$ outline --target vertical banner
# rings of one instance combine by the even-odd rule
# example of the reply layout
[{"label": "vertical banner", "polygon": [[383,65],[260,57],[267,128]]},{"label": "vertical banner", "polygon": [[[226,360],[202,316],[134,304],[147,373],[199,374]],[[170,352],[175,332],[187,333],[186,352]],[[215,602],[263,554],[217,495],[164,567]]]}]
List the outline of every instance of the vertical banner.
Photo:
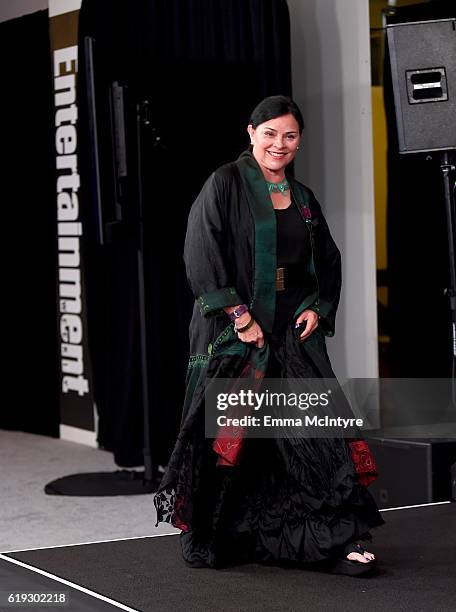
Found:
[{"label": "vertical banner", "polygon": [[78,68],[78,20],[81,0],[49,0],[50,35],[54,93],[56,182],[55,196],[56,208],[58,261],[56,275],[58,309],[58,343],[60,354],[60,438],[96,446],[95,417],[87,333],[83,264],[80,245],[83,234],[83,228],[80,216],[82,203],[79,199],[80,179],[79,175],[77,129],[78,112],[76,93],[76,80]]}]

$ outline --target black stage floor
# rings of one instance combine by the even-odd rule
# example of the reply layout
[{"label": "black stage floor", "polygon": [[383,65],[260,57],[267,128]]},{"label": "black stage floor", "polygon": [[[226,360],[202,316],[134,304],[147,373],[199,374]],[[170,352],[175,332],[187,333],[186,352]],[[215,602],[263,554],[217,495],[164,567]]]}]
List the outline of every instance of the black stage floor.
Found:
[{"label": "black stage floor", "polygon": [[376,531],[372,549],[377,554],[379,566],[370,578],[354,578],[298,569],[248,565],[222,570],[186,568],[181,559],[178,536],[165,536],[11,553],[7,556],[57,575],[143,612],[204,611],[216,612],[231,611],[336,611],[355,610],[384,611],[456,611],[456,503],[383,512],[386,525]]},{"label": "black stage floor", "polygon": [[[0,557],[0,612],[26,611],[31,612],[35,609],[40,611],[47,610],[70,612],[117,612],[118,608],[113,604],[95,597],[91,594],[82,592],[67,584],[62,584],[51,578],[38,574],[23,567],[18,566]],[[29,594],[33,595],[44,594],[51,594],[51,599],[55,597],[58,599],[61,593],[65,598],[64,603],[54,607],[46,602],[43,606],[36,604],[25,607],[21,605],[7,606],[8,596],[19,596]]]}]

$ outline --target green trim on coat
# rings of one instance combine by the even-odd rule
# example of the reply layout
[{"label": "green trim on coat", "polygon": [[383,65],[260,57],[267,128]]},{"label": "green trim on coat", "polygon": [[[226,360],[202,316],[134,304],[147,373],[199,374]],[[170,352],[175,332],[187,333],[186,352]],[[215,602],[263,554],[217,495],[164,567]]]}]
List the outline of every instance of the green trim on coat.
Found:
[{"label": "green trim on coat", "polygon": [[247,198],[253,218],[255,231],[254,280],[252,301],[250,306],[261,327],[267,332],[271,332],[273,327],[275,313],[276,293],[276,281],[275,277],[277,264],[276,243],[276,219],[273,206],[264,176],[252,153],[244,152],[237,162],[241,177],[245,185]]},{"label": "green trim on coat", "polygon": [[191,356],[190,357],[188,363],[188,369],[190,369],[201,366],[202,365],[207,365],[208,362],[210,358],[210,354],[206,355],[202,354],[196,354]]},{"label": "green trim on coat", "polygon": [[212,291],[202,295],[197,300],[201,314],[206,317],[222,310],[224,307],[235,306],[242,304],[242,300],[237,293],[235,287],[228,287]]}]

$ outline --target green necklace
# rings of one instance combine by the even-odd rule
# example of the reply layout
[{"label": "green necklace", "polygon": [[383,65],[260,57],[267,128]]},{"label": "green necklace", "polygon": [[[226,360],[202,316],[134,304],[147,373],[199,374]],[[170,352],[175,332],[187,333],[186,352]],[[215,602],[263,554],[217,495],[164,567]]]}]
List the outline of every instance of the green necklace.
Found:
[{"label": "green necklace", "polygon": [[285,178],[282,182],[276,183],[266,181],[269,192],[274,192],[279,193],[279,192],[283,194],[290,188],[287,179]]}]

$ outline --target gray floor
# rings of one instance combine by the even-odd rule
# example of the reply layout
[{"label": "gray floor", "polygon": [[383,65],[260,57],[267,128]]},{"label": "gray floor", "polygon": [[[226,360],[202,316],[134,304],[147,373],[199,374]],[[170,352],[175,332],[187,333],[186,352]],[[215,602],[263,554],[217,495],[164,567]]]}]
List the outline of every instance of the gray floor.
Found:
[{"label": "gray floor", "polygon": [[0,552],[51,546],[68,545],[95,541],[147,536],[156,534],[179,533],[177,529],[161,524],[155,528],[155,512],[151,495],[107,497],[77,497],[49,496],[44,493],[44,486],[50,481],[70,474],[82,472],[111,471],[118,469],[110,453],[73,443],[38,435],[0,430]]}]

